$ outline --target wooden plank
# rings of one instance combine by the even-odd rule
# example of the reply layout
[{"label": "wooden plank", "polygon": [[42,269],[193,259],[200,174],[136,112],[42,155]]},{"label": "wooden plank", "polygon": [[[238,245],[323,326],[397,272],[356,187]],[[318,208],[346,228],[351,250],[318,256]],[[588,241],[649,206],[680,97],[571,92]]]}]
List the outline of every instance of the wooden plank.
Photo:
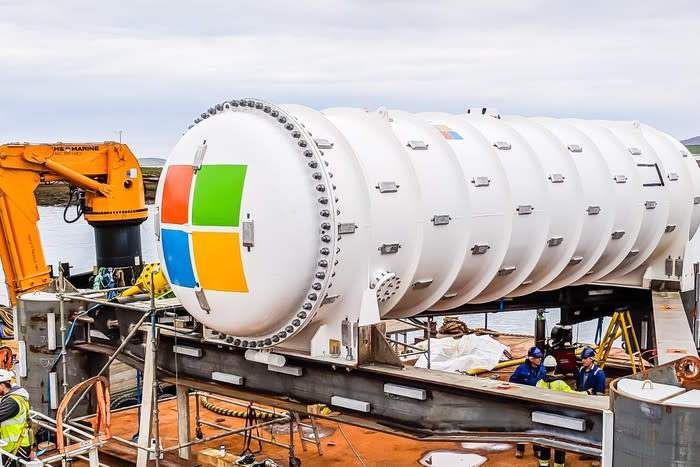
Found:
[{"label": "wooden plank", "polygon": [[222,458],[220,450],[208,448],[200,451],[197,456],[197,461],[205,465],[215,467],[232,467],[237,466],[236,461],[239,456],[226,452]]},{"label": "wooden plank", "polygon": [[114,395],[136,389],[136,370],[125,363],[115,360],[110,366],[109,371],[110,393]]}]

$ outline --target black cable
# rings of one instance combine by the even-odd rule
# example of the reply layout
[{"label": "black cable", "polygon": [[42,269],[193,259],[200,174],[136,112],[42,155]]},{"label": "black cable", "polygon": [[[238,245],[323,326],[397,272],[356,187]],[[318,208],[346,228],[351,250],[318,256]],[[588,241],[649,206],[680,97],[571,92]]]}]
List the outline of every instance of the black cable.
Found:
[{"label": "black cable", "polygon": [[248,407],[247,412],[245,424],[245,428],[248,428],[244,432],[243,452],[241,452],[241,456],[248,454],[254,455],[262,452],[262,442],[258,439],[258,448],[255,452],[250,448],[253,440],[252,434],[252,430],[256,429],[256,435],[260,436],[259,429],[255,428],[254,427],[257,423],[255,414],[255,410],[252,405]]},{"label": "black cable", "polygon": [[74,223],[79,220],[83,216],[83,212],[80,205],[79,198],[76,206],[76,216],[74,219],[70,220],[67,219],[67,213],[70,206],[72,202],[74,193],[78,191],[74,189],[70,189],[69,194],[69,199],[64,209],[63,218],[66,223]]}]

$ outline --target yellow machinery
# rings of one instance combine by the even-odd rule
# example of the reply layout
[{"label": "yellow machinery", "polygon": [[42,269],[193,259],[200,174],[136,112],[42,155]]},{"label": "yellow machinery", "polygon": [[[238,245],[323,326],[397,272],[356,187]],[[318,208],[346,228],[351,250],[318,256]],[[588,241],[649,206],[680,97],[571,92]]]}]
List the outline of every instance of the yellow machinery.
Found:
[{"label": "yellow machinery", "polygon": [[119,296],[129,296],[144,293],[158,297],[166,293],[170,290],[170,285],[159,263],[150,263],[145,265],[140,275],[136,280],[134,285],[122,292]]},{"label": "yellow machinery", "polygon": [[643,372],[645,368],[641,353],[629,310],[627,309],[618,309],[613,314],[612,319],[602,340],[596,352],[596,360],[602,369],[605,365],[606,361],[615,340],[623,335],[623,342],[629,358],[633,374],[637,374],[637,364],[634,359],[637,359],[639,368]]},{"label": "yellow machinery", "polygon": [[9,144],[0,146],[0,257],[5,273],[11,305],[15,305],[18,294],[43,288],[52,280],[50,267],[46,266],[37,225],[39,217],[34,192],[39,183],[62,181],[71,185],[72,194],[78,193],[78,211],[95,230],[97,266],[125,268],[132,268],[136,276],[141,270],[141,247],[139,226],[148,216],[145,204],[142,174],[138,161],[126,145],[113,142],[78,144]]}]

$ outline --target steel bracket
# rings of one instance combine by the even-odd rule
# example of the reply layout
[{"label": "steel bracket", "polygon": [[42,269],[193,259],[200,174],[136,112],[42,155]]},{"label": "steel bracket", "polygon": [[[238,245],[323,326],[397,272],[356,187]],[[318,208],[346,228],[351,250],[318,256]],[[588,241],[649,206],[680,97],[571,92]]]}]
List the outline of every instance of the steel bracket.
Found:
[{"label": "steel bracket", "polygon": [[362,326],[358,328],[359,337],[358,342],[358,365],[384,364],[400,368],[403,368],[403,364],[385,337],[383,330],[385,327],[384,323]]}]

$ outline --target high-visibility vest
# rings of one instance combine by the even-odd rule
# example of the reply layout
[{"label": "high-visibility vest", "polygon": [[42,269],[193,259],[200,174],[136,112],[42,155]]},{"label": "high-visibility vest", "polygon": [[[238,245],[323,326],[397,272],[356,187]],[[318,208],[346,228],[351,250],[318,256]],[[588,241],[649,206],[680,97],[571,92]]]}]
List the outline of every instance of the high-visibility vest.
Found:
[{"label": "high-visibility vest", "polygon": [[1,449],[14,455],[18,451],[20,447],[26,447],[30,446],[30,439],[28,431],[29,425],[29,401],[23,397],[15,394],[11,394],[5,397],[11,397],[17,404],[19,408],[18,414],[0,423],[0,438],[8,444]]},{"label": "high-visibility vest", "polygon": [[543,379],[537,382],[536,387],[541,388],[564,392],[577,392],[572,390],[570,386],[565,382],[561,380],[554,380],[550,382],[547,382]]}]

